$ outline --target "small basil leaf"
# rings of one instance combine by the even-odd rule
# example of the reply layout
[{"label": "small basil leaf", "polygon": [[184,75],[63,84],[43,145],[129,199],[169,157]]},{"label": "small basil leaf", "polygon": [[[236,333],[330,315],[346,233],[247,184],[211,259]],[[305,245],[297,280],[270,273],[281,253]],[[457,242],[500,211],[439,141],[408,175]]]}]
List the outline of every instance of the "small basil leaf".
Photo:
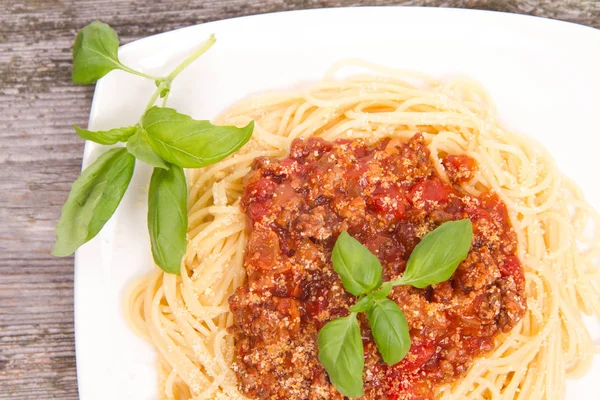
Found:
[{"label": "small basil leaf", "polygon": [[186,251],[187,215],[187,187],[184,172],[180,167],[170,164],[169,169],[155,168],[151,178],[149,190],[147,219],[153,257],[157,265],[167,273],[179,273],[182,259]]},{"label": "small basil leaf", "polygon": [[422,288],[448,280],[455,271],[460,263],[467,257],[472,241],[472,223],[468,218],[463,220],[446,222],[427,234],[423,238],[410,255],[404,275],[398,280],[393,282],[394,285],[411,285],[418,288]]},{"label": "small basil leaf", "polygon": [[372,304],[372,300],[370,297],[366,296],[358,300],[353,306],[349,307],[349,311],[354,313],[363,312],[370,308]]},{"label": "small basil leaf", "polygon": [[134,126],[113,129],[106,131],[91,131],[81,128],[74,124],[74,128],[76,132],[81,138],[105,145],[110,145],[114,144],[118,142],[125,142],[136,132],[137,128]]},{"label": "small basil leaf", "polygon": [[368,249],[357,240],[352,237],[344,230],[339,236],[334,246],[332,253],[332,262],[334,269],[340,277],[344,287],[347,291],[356,296],[368,293],[381,285],[382,279],[382,268],[380,263],[376,256],[371,253]]},{"label": "small basil leaf", "polygon": [[137,132],[128,139],[126,145],[127,151],[133,155],[138,159],[154,167],[159,168],[168,169],[169,167],[165,161],[153,151],[150,145],[149,145],[146,132],[140,128]]},{"label": "small basil leaf", "polygon": [[232,126],[216,126],[205,120],[195,120],[186,115],[177,113],[174,109],[154,106],[147,110],[142,118],[142,126],[148,134],[148,140],[153,150],[166,161],[184,168],[199,168],[219,161],[241,148],[251,137],[254,126],[253,121],[243,128],[239,128]]},{"label": "small basil leaf", "polygon": [[111,217],[119,204],[129,184],[134,171],[135,159],[123,148],[109,150],[102,154],[97,160],[84,170],[73,184],[67,200],[62,209],[62,213],[56,228],[57,241],[52,252],[53,256],[67,256],[71,254],[80,246],[94,237]]},{"label": "small basil leaf", "polygon": [[404,358],[410,349],[411,342],[408,325],[405,316],[396,303],[389,299],[385,298],[374,301],[372,307],[367,310],[367,318],[371,327],[371,330],[379,351],[384,361],[389,365],[394,365]]},{"label": "small basil leaf", "polygon": [[83,28],[78,33],[73,48],[73,58],[72,81],[76,84],[89,84],[96,81],[114,69],[123,69],[118,57],[119,38],[115,31],[108,25],[98,21],[94,21]]},{"label": "small basil leaf", "polygon": [[364,349],[359,326],[356,318],[356,314],[353,313],[346,317],[335,319],[327,323],[320,331],[318,337],[319,360],[326,370],[331,381],[335,388],[343,395],[353,398],[364,395],[362,375],[364,366]]},{"label": "small basil leaf", "polygon": [[386,282],[382,284],[382,285],[377,291],[373,292],[370,296],[374,299],[382,299],[387,297],[391,291],[392,287],[392,283],[390,282]]}]

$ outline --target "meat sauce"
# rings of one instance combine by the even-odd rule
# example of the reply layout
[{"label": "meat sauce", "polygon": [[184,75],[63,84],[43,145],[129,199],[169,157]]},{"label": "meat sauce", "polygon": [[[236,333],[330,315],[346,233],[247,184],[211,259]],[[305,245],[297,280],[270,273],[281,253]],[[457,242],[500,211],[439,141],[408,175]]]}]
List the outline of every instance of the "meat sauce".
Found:
[{"label": "meat sauce", "polygon": [[364,399],[432,400],[437,386],[454,381],[465,373],[475,358],[492,350],[494,337],[513,328],[526,311],[523,269],[516,255],[516,236],[510,225],[505,205],[493,192],[484,193],[477,197],[464,193],[458,184],[471,179],[477,168],[475,161],[466,155],[448,155],[442,160],[450,182],[444,182],[435,172],[422,135],[418,134],[409,140],[385,139],[369,146],[360,141],[339,140],[333,143],[314,138],[294,141],[289,156],[282,160],[258,158],[246,179],[242,207],[248,216],[250,233],[245,260],[248,281],[228,300],[235,320],[230,330],[235,338],[237,357],[234,367],[242,393],[253,399],[341,399],[318,360],[317,336],[320,328],[331,319],[345,315],[357,299],[345,291],[330,262],[332,248],[341,231],[346,230],[374,253],[382,262],[384,282],[402,275],[411,252],[424,235],[446,221],[471,218],[474,235],[471,249],[450,280],[422,289],[405,286],[395,287],[389,296],[401,307],[408,321],[412,343],[409,354],[395,366],[389,366],[381,360],[364,315],[359,316],[365,351]]}]

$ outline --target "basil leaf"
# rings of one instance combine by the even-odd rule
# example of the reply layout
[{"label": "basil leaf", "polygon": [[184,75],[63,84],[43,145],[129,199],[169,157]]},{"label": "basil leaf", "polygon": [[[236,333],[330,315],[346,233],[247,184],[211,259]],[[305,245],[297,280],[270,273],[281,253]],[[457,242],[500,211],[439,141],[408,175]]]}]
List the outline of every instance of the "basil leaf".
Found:
[{"label": "basil leaf", "polygon": [[371,253],[368,249],[357,240],[352,237],[344,230],[339,236],[334,246],[332,253],[332,262],[334,269],[341,278],[344,288],[353,295],[358,296],[369,292],[379,287],[382,281],[382,268],[380,263],[376,256]]},{"label": "basil leaf", "polygon": [[153,150],[166,161],[184,168],[199,168],[219,161],[241,148],[251,137],[254,126],[253,121],[243,128],[239,128],[232,126],[216,126],[205,120],[195,120],[186,115],[177,113],[174,109],[154,106],[147,110],[142,118],[142,126],[148,134],[148,140]]},{"label": "basil leaf", "polygon": [[136,132],[137,128],[134,126],[119,128],[112,129],[107,131],[91,131],[81,128],[74,124],[74,128],[76,132],[81,138],[105,145],[110,145],[114,144],[118,142],[125,142]]},{"label": "basil leaf", "polygon": [[147,219],[153,257],[157,265],[167,273],[179,273],[182,259],[186,251],[187,215],[187,188],[185,176],[182,168],[170,164],[169,169],[155,168],[151,178],[149,190]]},{"label": "basil leaf", "polygon": [[371,327],[371,330],[379,351],[384,361],[389,365],[394,365],[404,358],[410,349],[411,342],[408,325],[405,316],[396,303],[389,299],[385,298],[374,301],[372,307],[367,310],[367,318]]},{"label": "basil leaf", "polygon": [[72,81],[76,84],[89,84],[96,81],[114,69],[124,69],[118,58],[119,38],[115,31],[108,25],[98,21],[94,21],[83,28],[77,34],[73,49],[73,58]]},{"label": "basil leaf", "polygon": [[472,241],[472,225],[469,219],[446,222],[427,234],[423,238],[410,255],[404,275],[399,279],[393,282],[394,285],[411,285],[418,288],[422,288],[448,280],[455,271],[460,263],[467,257]]},{"label": "basil leaf", "polygon": [[318,337],[319,360],[326,370],[333,385],[342,395],[354,398],[364,395],[362,375],[364,366],[364,349],[359,326],[355,313],[351,313],[348,317],[338,318],[327,323],[320,331]]},{"label": "basil leaf", "polygon": [[353,306],[349,307],[349,311],[354,313],[363,312],[369,309],[372,305],[372,300],[370,297],[366,296],[357,301]]},{"label": "basil leaf", "polygon": [[126,145],[127,151],[138,159],[154,167],[159,168],[168,169],[169,167],[165,161],[153,151],[148,141],[146,132],[140,128],[137,132],[128,139]]},{"label": "basil leaf", "polygon": [[390,282],[386,282],[382,284],[382,285],[377,291],[373,292],[370,296],[374,299],[382,299],[387,297],[391,291],[392,289],[392,283]]},{"label": "basil leaf", "polygon": [[56,228],[56,243],[52,252],[54,256],[69,256],[80,246],[94,237],[111,217],[119,204],[129,184],[133,174],[136,159],[123,148],[109,150],[102,154],[97,160],[84,170],[73,184],[67,200],[62,209],[62,213]]}]

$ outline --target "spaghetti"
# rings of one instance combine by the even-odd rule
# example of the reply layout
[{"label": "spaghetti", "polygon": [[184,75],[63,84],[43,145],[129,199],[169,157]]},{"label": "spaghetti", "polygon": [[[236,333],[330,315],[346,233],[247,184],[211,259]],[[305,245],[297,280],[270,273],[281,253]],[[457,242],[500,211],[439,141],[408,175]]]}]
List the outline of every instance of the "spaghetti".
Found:
[{"label": "spaghetti", "polygon": [[[159,354],[160,392],[162,399],[229,399],[244,398],[239,391],[232,366],[235,356],[234,344],[226,329],[234,321],[226,300],[245,280],[243,261],[247,239],[246,217],[238,205],[244,189],[242,182],[256,157],[285,157],[293,140],[302,137],[317,136],[330,141],[341,138],[375,141],[387,137],[409,138],[421,131],[431,152],[431,160],[437,173],[444,179],[449,179],[441,160],[446,154],[465,154],[476,160],[479,168],[471,180],[461,185],[465,192],[476,196],[487,190],[493,190],[507,206],[518,240],[518,255],[524,266],[526,279],[527,313],[513,330],[497,337],[494,350],[482,358],[477,359],[464,377],[441,388],[437,396],[442,399],[564,399],[566,378],[582,376],[589,368],[595,351],[592,339],[584,324],[582,313],[600,318],[600,277],[598,268],[600,253],[599,215],[585,201],[579,188],[559,172],[551,156],[530,138],[504,130],[499,124],[490,97],[479,84],[465,79],[440,82],[424,74],[388,69],[357,61],[336,64],[322,82],[300,92],[272,93],[251,98],[229,110],[216,122],[241,126],[255,120],[254,138],[236,154],[212,166],[189,171],[189,209],[188,249],[183,261],[180,275],[168,275],[157,269],[133,287],[127,298],[127,315],[134,330],[152,342]],[[341,69],[349,65],[370,69],[371,73],[344,79],[334,79]]]}]

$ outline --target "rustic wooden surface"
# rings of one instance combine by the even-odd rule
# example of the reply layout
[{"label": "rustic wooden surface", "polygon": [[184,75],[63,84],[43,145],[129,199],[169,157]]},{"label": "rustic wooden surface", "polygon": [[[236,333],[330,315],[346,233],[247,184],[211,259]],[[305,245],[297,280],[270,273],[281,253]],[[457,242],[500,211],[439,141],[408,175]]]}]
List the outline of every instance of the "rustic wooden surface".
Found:
[{"label": "rustic wooden surface", "polygon": [[600,28],[600,2],[580,0],[549,1],[545,0],[468,0],[444,1],[440,0],[408,1],[366,0],[362,1],[314,0],[189,1],[95,0],[0,0],[1,17],[0,22],[0,399],[77,399],[73,320],[73,258],[57,259],[49,255],[54,240],[53,229],[71,183],[79,174],[83,144],[71,129],[72,123],[86,125],[94,87],[73,86],[70,82],[71,45],[78,29],[94,19],[101,19],[114,27],[124,42],[189,25],[237,16],[287,10],[347,5],[389,5],[396,4],[459,7],[506,11],[555,18]]}]

